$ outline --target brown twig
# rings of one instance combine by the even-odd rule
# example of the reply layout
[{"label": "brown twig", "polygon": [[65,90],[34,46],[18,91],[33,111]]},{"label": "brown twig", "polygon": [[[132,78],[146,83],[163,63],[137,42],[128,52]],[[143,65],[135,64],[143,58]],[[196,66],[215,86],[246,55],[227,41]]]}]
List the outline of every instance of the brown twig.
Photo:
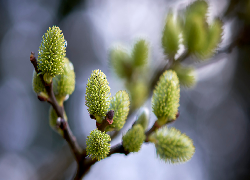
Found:
[{"label": "brown twig", "polygon": [[37,61],[33,52],[31,52],[30,59],[30,60],[33,65],[35,70],[40,77],[42,82],[45,86],[48,96],[47,102],[51,104],[53,107],[58,117],[60,118],[58,123],[58,127],[63,130],[63,136],[64,138],[68,143],[72,150],[76,160],[78,162],[81,160],[83,155],[85,155],[79,145],[68,124],[64,119],[65,119],[64,114],[64,110],[63,106],[60,106],[57,101],[54,94],[53,89],[53,84],[52,82],[48,84],[44,81],[43,77],[38,68],[38,66]]},{"label": "brown twig", "polygon": [[[65,122],[65,123],[61,128],[63,129],[64,133],[64,138],[68,143],[69,144],[77,162],[78,162],[78,167],[77,172],[74,178],[74,180],[80,180],[89,170],[91,166],[97,162],[97,160],[93,160],[87,157],[86,156],[86,150],[81,150],[81,149],[78,144],[69,127],[67,122],[66,122],[62,119],[62,122]],[[174,61],[174,59],[170,60],[168,64],[167,64],[162,68],[157,70],[157,74],[153,77],[152,78],[150,82],[150,91],[151,93],[158,80],[160,76],[165,70],[170,69],[175,63],[176,62],[181,62],[188,58],[189,54],[185,51],[178,59]],[[56,112],[58,116],[59,117],[63,118],[63,117],[64,111],[63,107],[59,106],[54,95],[53,90],[52,83],[50,84],[46,84],[43,79],[41,74],[40,76],[42,81],[45,85],[49,98],[47,101],[52,105]],[[108,155],[108,157],[112,155],[113,154],[118,153],[128,155],[129,153],[130,152],[126,151],[121,143],[111,148],[110,152]],[[159,128],[161,127],[159,126],[156,121],[155,124],[146,132],[145,133],[146,137],[145,142],[149,142],[149,136]],[[104,129],[111,123],[109,123],[106,118],[101,124],[97,124],[98,129],[102,131],[106,130]],[[32,63],[34,67],[38,74],[39,72],[37,69],[37,63],[33,53],[30,57]],[[112,137],[112,139],[116,137],[119,133],[121,131],[116,131]],[[223,52],[224,53],[228,53],[231,51],[218,51],[218,54]],[[132,109],[131,109],[129,116],[136,110]],[[169,123],[173,121],[169,121],[168,123]]]},{"label": "brown twig", "polygon": [[97,121],[96,124],[96,125],[98,129],[99,130],[103,132],[104,132],[107,126],[112,124],[113,122],[114,111],[112,110],[110,110],[106,115],[105,119],[103,120],[101,124],[100,125]]}]

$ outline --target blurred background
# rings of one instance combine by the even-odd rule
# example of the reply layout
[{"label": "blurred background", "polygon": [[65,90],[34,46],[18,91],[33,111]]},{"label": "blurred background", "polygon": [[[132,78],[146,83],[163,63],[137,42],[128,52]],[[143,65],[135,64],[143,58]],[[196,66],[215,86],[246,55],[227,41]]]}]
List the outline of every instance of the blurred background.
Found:
[{"label": "blurred background", "polygon": [[[66,141],[50,128],[48,121],[49,104],[40,102],[32,89],[32,77],[33,67],[29,60],[30,52],[34,51],[37,55],[42,36],[51,25],[58,25],[62,30],[68,43],[67,50],[67,56],[74,64],[76,75],[76,90],[65,104],[70,126],[82,147],[84,147],[86,137],[95,127],[95,121],[90,119],[85,104],[85,89],[88,77],[94,69],[101,69],[107,76],[111,89],[111,94],[125,88],[123,82],[118,79],[108,63],[108,51],[117,43],[131,47],[138,37],[146,38],[150,43],[150,51],[149,66],[154,68],[162,61],[161,34],[167,13],[171,9],[175,12],[184,8],[192,1],[186,0],[136,0],[130,1],[112,0],[0,0],[0,180],[50,180],[54,179],[67,180],[71,178],[75,171],[76,165]],[[210,20],[217,16],[221,18],[224,23],[224,29],[223,40],[220,45],[218,54],[208,61],[196,64],[197,72],[197,85],[191,89],[181,89],[180,116],[173,125],[192,138],[197,151],[191,160],[185,164],[177,165],[166,164],[156,156],[154,145],[148,144],[143,145],[140,152],[127,155],[116,154],[93,165],[89,172],[84,179],[135,180],[145,179],[164,180],[245,180],[250,179],[250,142],[250,97],[249,93],[250,85],[250,4],[249,0],[209,0],[209,10],[208,19]],[[150,98],[144,105],[151,109]],[[151,125],[156,117],[151,112]],[[113,144],[121,142],[119,137]]]}]

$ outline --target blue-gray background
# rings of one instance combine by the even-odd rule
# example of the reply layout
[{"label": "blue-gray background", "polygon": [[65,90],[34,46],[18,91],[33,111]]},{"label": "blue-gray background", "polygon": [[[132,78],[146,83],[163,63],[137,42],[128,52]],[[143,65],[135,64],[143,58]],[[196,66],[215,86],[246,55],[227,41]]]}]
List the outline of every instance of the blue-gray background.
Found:
[{"label": "blue-gray background", "polygon": [[[108,63],[108,50],[116,44],[122,44],[130,48],[138,37],[146,38],[150,43],[150,67],[155,68],[163,58],[161,46],[161,33],[166,15],[170,8],[175,12],[186,7],[191,2],[187,0],[127,0],[84,0],[62,0],[0,0],[0,180],[33,180],[70,179],[75,171],[76,165],[66,142],[49,127],[48,120],[48,114],[49,104],[38,101],[31,84],[33,67],[29,60],[30,51],[34,51],[37,54],[42,36],[49,26],[58,25],[62,30],[68,43],[67,56],[74,64],[76,75],[76,90],[65,105],[70,125],[80,144],[84,147],[86,137],[95,126],[95,122],[90,119],[85,104],[85,88],[88,77],[93,69],[100,69],[106,74],[110,84],[112,94],[121,89],[125,89],[123,82],[118,79],[112,71]],[[179,165],[166,164],[157,158],[154,146],[149,144],[143,145],[141,151],[127,156],[116,154],[95,164],[84,179],[91,180],[97,179],[122,180],[138,180],[142,179],[167,180],[217,180],[250,179],[249,136],[249,65],[242,64],[242,59],[249,59],[249,50],[245,51],[235,48],[231,53],[218,55],[211,59],[209,63],[196,64],[197,70],[197,85],[192,89],[181,89],[180,118],[172,125],[193,138],[196,151],[193,157],[189,162]],[[238,18],[226,18],[223,39],[220,48],[226,47],[234,35],[238,24]],[[211,0],[208,18],[210,22],[216,15],[222,18],[230,2],[226,0],[217,1]],[[156,117],[151,112],[151,125]],[[144,105],[151,109],[150,100]],[[116,140],[112,145],[120,141]]]}]

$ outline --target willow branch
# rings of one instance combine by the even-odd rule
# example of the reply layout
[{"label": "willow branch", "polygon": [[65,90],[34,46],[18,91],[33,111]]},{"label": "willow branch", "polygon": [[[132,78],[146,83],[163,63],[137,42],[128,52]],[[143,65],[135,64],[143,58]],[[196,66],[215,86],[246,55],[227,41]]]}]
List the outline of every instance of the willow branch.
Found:
[{"label": "willow branch", "polygon": [[64,138],[68,143],[72,150],[76,160],[79,162],[81,158],[82,154],[82,150],[79,145],[68,124],[64,119],[64,110],[63,106],[59,106],[59,104],[58,104],[54,94],[53,91],[53,84],[52,82],[48,84],[44,81],[42,74],[38,74],[41,72],[38,70],[37,61],[33,52],[31,52],[30,59],[30,60],[33,65],[35,70],[40,77],[42,82],[44,85],[47,92],[49,99],[48,97],[47,102],[51,104],[53,107],[57,115],[60,119],[59,124],[58,123],[59,128],[63,130],[63,136]]}]

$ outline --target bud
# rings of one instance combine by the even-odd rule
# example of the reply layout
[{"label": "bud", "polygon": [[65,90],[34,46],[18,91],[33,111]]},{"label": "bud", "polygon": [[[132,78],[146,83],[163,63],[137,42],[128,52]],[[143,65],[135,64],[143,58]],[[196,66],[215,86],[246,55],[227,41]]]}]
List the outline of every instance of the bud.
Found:
[{"label": "bud", "polygon": [[[58,117],[56,113],[56,112],[52,106],[51,106],[49,110],[49,121],[50,127],[61,135],[63,136],[63,131],[57,127],[57,121]],[[67,117],[65,111],[64,114],[64,120],[67,121]]]},{"label": "bud", "polygon": [[136,124],[139,124],[143,127],[144,131],[148,128],[149,118],[149,112],[148,108],[144,107],[142,108],[141,108],[138,116],[136,122]]},{"label": "bud", "polygon": [[179,41],[180,29],[179,25],[177,21],[174,21],[174,18],[172,13],[169,13],[167,17],[164,29],[162,35],[162,46],[164,50],[165,55],[166,55],[171,58],[176,54],[179,48]]},{"label": "bud", "polygon": [[217,19],[215,20],[214,20],[212,24],[209,26],[207,40],[206,47],[204,55],[207,58],[211,57],[213,55],[216,48],[220,42],[222,37],[222,31],[223,33],[222,27],[223,25],[221,20]]},{"label": "bud", "polygon": [[127,52],[123,48],[119,47],[118,47],[111,50],[109,55],[111,64],[114,69],[115,73],[121,78],[130,78],[132,73],[132,62],[131,58]]},{"label": "bud", "polygon": [[48,97],[47,92],[45,88],[44,84],[43,84],[41,79],[40,76],[39,77],[34,69],[33,74],[32,84],[34,92],[40,96],[41,96],[47,99]]},{"label": "bud", "polygon": [[93,71],[88,81],[86,89],[85,100],[86,100],[85,103],[88,108],[88,113],[89,111],[90,115],[93,115],[98,123],[101,123],[103,119],[105,119],[106,114],[108,111],[110,103],[110,87],[107,85],[109,84],[107,80],[106,75],[98,69]]},{"label": "bud", "polygon": [[179,81],[176,73],[172,70],[166,70],[160,77],[158,82],[153,92],[152,101],[152,106],[154,114],[157,116],[159,125],[163,125],[168,122],[167,121],[176,119],[176,115],[178,112],[180,93]]},{"label": "bud", "polygon": [[144,65],[147,64],[148,54],[148,43],[143,39],[139,39],[141,40],[138,40],[135,44],[133,48],[132,57],[133,63],[135,67],[139,67]]},{"label": "bud", "polygon": [[110,103],[110,107],[109,109],[114,111],[113,122],[113,123],[106,128],[107,131],[111,131],[115,129],[116,130],[118,131],[119,130],[123,127],[125,123],[129,112],[129,108],[130,104],[129,97],[128,93],[125,91],[118,91],[111,99]]},{"label": "bud", "polygon": [[195,151],[195,147],[194,147],[192,139],[190,139],[187,135],[183,134],[178,130],[172,127],[172,128],[168,129],[166,126],[159,129],[149,137],[149,141],[154,143],[156,148],[157,155],[163,160],[166,162],[173,163],[182,163],[187,161],[191,159]]},{"label": "bud", "polygon": [[191,53],[199,56],[203,54],[205,50],[206,41],[207,37],[205,23],[203,19],[197,15],[195,14],[196,15],[189,16],[187,17],[184,29],[183,36],[184,40],[184,44],[187,48],[189,53]]},{"label": "bud", "polygon": [[42,42],[39,48],[38,59],[38,70],[43,74],[47,73],[47,76],[55,77],[55,76],[63,73],[64,59],[66,51],[64,36],[62,32],[59,27],[55,26],[51,27],[53,28],[49,27],[49,28],[42,38]]},{"label": "bud", "polygon": [[74,92],[75,88],[75,74],[73,65],[65,56],[64,62],[65,60],[64,69],[64,73],[53,78],[53,90],[55,95],[57,99],[61,99],[65,100],[65,99],[67,95],[71,95]]},{"label": "bud", "polygon": [[196,81],[195,75],[195,71],[194,68],[190,67],[185,67],[178,63],[177,63],[173,66],[173,70],[176,72],[181,85],[185,87],[189,88],[195,85]]},{"label": "bud", "polygon": [[145,136],[143,127],[139,124],[136,124],[124,135],[122,139],[123,141],[123,146],[126,151],[133,152],[138,152],[140,150],[141,146],[142,145],[144,141],[146,136]]},{"label": "bud", "polygon": [[43,76],[43,81],[44,79],[45,83],[50,84],[51,83],[53,78],[49,73],[45,73]]},{"label": "bud", "polygon": [[204,19],[205,19],[208,12],[208,5],[206,1],[202,0],[198,0],[196,1],[195,1],[188,6],[186,12],[186,16],[193,15],[197,15]]},{"label": "bud", "polygon": [[147,84],[143,81],[136,81],[131,83],[128,85],[129,93],[130,91],[131,101],[131,109],[136,109],[142,106],[147,98],[148,96],[148,89]]},{"label": "bud", "polygon": [[109,143],[111,140],[110,136],[104,132],[99,131],[99,130],[96,129],[92,131],[91,132],[89,136],[87,136],[86,143],[87,147],[86,148],[87,155],[89,155],[92,159],[96,159],[99,161],[107,157],[108,154],[110,150],[110,145]]}]

